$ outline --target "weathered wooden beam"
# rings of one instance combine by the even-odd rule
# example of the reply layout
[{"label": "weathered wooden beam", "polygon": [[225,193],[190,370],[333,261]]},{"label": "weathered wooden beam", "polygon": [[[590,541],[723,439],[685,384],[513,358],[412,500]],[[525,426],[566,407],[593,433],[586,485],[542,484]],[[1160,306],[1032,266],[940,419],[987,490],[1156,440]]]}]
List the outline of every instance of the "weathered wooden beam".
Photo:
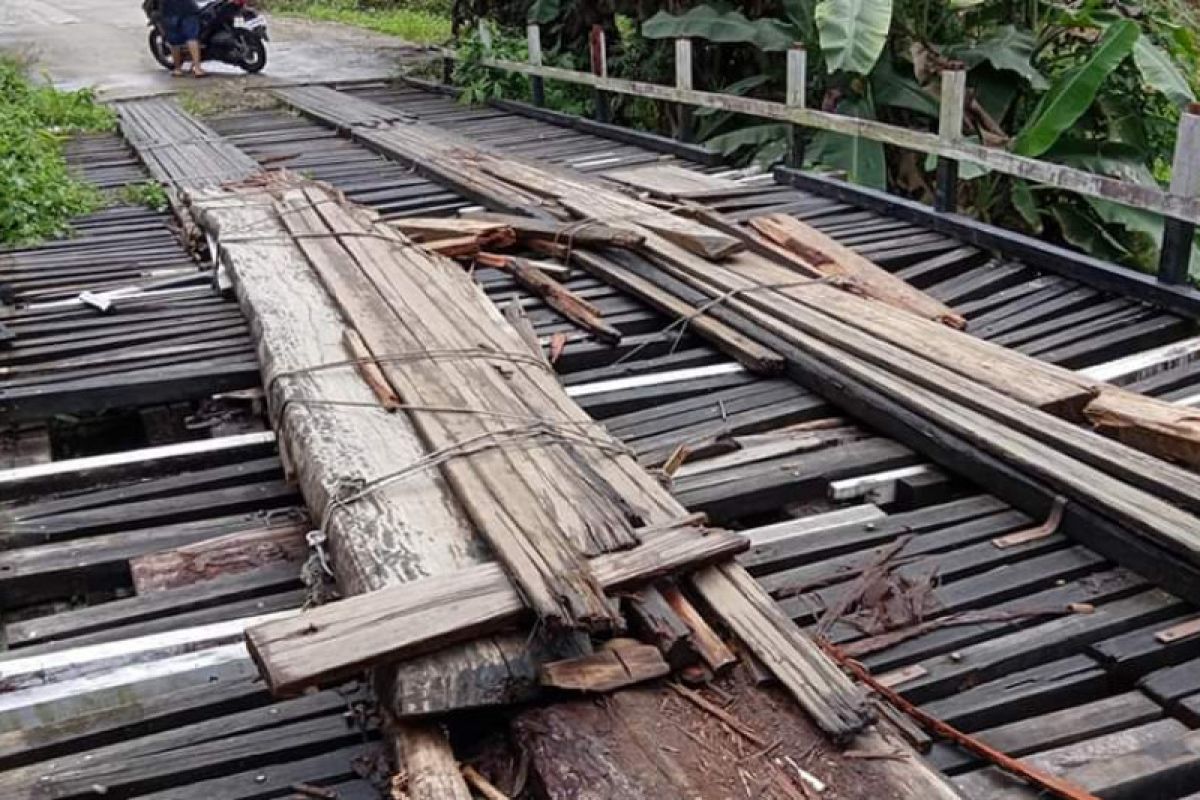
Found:
[{"label": "weathered wooden beam", "polygon": [[[691,39],[685,38],[679,38],[674,41],[675,53],[675,86],[681,90],[690,90],[694,88],[693,43]],[[680,117],[679,128],[679,137],[682,141],[689,142],[694,138],[694,123],[692,107],[683,104],[679,108]]]},{"label": "weathered wooden beam", "polygon": [[957,329],[966,328],[966,319],[948,306],[897,277],[837,241],[832,237],[787,214],[772,214],[753,218],[749,222],[750,226],[767,238],[795,254],[808,265],[815,276],[846,281],[851,289],[891,306],[905,310],[918,316],[940,322]]},{"label": "weathered wooden beam", "polygon": [[893,218],[918,224],[928,229],[955,237],[965,243],[990,250],[1037,268],[1073,279],[1092,287],[1151,304],[1187,317],[1200,317],[1200,292],[1188,286],[1162,283],[1151,275],[1095,258],[1043,239],[996,226],[959,214],[943,214],[920,202],[819,174],[778,167],[775,171],[776,180],[804,191],[882,213]]},{"label": "weathered wooden beam", "polygon": [[[962,139],[966,94],[966,69],[961,64],[941,72],[941,95],[938,136],[942,146],[953,147]],[[959,173],[957,161],[940,155],[937,162],[935,205],[936,210],[943,213],[951,213],[957,209],[958,177]]]},{"label": "weathered wooden beam", "polygon": [[[502,629],[521,620],[528,607],[498,564],[486,564],[353,597],[312,609],[287,625],[257,627],[247,632],[247,645],[275,695],[297,694],[312,686],[326,684],[380,664],[395,662]],[[748,546],[746,540],[734,534],[687,527],[670,531],[645,534],[643,544],[631,550],[598,556],[590,562],[597,581],[610,592],[727,558]]]},{"label": "weathered wooden beam", "polygon": [[[1170,188],[1171,194],[1183,197],[1200,197],[1200,103],[1191,103],[1183,110],[1178,127],[1172,169]],[[1158,279],[1169,284],[1187,284],[1195,241],[1196,223],[1175,218],[1166,220],[1161,245]]]},{"label": "weathered wooden beam", "polygon": [[[542,66],[542,53],[540,24],[530,22],[527,26],[527,46],[529,63],[533,66]],[[532,101],[535,106],[540,107],[545,105],[544,79],[539,76],[530,76],[530,84]]]}]

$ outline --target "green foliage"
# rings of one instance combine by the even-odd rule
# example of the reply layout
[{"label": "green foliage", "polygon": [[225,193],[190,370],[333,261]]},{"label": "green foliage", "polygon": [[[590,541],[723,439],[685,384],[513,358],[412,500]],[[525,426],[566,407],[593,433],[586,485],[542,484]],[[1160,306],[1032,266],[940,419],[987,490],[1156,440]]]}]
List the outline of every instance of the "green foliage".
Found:
[{"label": "green foliage", "polygon": [[768,18],[750,20],[738,11],[721,12],[708,5],[700,5],[681,15],[673,15],[661,10],[642,25],[642,36],[652,39],[696,38],[719,43],[735,43],[752,45],[763,51],[787,50],[795,40],[787,25],[780,21]]},{"label": "green foliage", "polygon": [[[939,101],[938,72],[957,60],[968,70],[968,105],[964,133],[970,140],[1125,180],[1162,187],[1167,186],[1181,104],[1192,101],[1200,87],[1200,24],[1194,0],[1149,0],[1133,5],[1097,0],[762,0],[750,3],[710,0],[591,3],[584,0],[538,0],[524,4],[495,0],[475,0],[455,6],[512,25],[512,47],[497,54],[524,59],[522,26],[528,17],[543,24],[543,42],[551,46],[545,62],[570,65],[569,53],[586,70],[587,30],[602,23],[610,33],[610,74],[669,85],[674,80],[671,38],[693,38],[696,88],[782,101],[785,84],[783,49],[798,41],[808,50],[806,100],[811,107],[936,132]],[[1148,270],[1155,266],[1162,227],[1161,219],[979,169],[963,162],[959,171],[963,209],[984,219],[1067,241],[1096,255]],[[811,130],[806,137],[806,159],[814,165],[843,172],[852,180],[930,199],[935,161],[863,140]],[[786,154],[792,126],[714,109],[695,110],[697,138],[735,159],[769,164]],[[612,96],[619,120],[670,134],[679,117],[672,105]],[[468,66],[462,76],[473,97],[527,96],[527,80],[519,77],[512,82]],[[579,109],[590,102],[589,90],[548,98],[550,106]]]},{"label": "green foliage", "polygon": [[954,46],[946,49],[948,55],[964,62],[968,68],[973,68],[985,62],[997,70],[1014,72],[1026,80],[1033,89],[1041,91],[1049,87],[1048,81],[1032,63],[1037,40],[1030,31],[1018,29],[1010,24],[999,28],[991,35],[975,44]]},{"label": "green foliage", "polygon": [[886,43],[891,24],[893,9],[892,0],[821,0],[817,4],[815,14],[821,49],[831,72],[843,71],[860,74],[868,74],[879,58]]},{"label": "green foliage", "polygon": [[[459,56],[452,79],[463,90],[459,100],[465,104],[482,104],[494,99],[511,99],[529,101],[531,94],[529,79],[521,75],[490,69],[482,64],[482,60],[488,55],[477,29],[473,29],[470,34],[461,38],[457,50]],[[547,106],[570,114],[584,114],[588,112],[589,97],[585,88],[574,85],[549,82],[545,86]],[[523,37],[508,34],[493,25],[492,29],[491,57],[519,61],[528,60],[527,40]],[[565,55],[550,52],[543,54],[543,64],[577,70],[581,66]]]},{"label": "green foliage", "polygon": [[[853,182],[879,189],[886,188],[887,178],[884,148],[881,143],[863,138],[822,131],[813,136],[807,154],[810,160],[845,172],[847,178]],[[876,118],[874,103],[869,96],[843,98],[836,109],[839,114],[867,119]]]},{"label": "green foliage", "polygon": [[61,147],[62,137],[74,132],[108,130],[116,123],[111,111],[97,104],[89,91],[61,92],[51,87],[31,84],[18,63],[0,58],[0,199],[0,244],[25,243],[65,233],[69,218],[93,210],[100,205],[99,193],[70,177]]},{"label": "green foliage", "polygon": [[114,193],[117,200],[125,204],[141,206],[156,211],[162,212],[167,210],[169,206],[168,196],[163,185],[156,181],[150,180],[140,183],[124,185]]},{"label": "green foliage", "polygon": [[401,6],[352,0],[269,0],[269,8],[274,12],[351,25],[398,37],[407,41],[424,44],[441,44],[451,39],[451,26],[446,2],[405,3]]},{"label": "green foliage", "polygon": [[1142,34],[1136,42],[1133,53],[1135,63],[1145,83],[1162,93],[1174,103],[1181,105],[1195,100],[1195,94],[1183,76],[1175,66],[1170,56],[1150,40],[1147,35]]},{"label": "green foliage", "polygon": [[1073,126],[1092,105],[1103,82],[1132,51],[1139,35],[1137,25],[1130,21],[1121,21],[1110,26],[1093,49],[1090,56],[1079,66],[1068,70],[1059,77],[1039,102],[1028,122],[1014,141],[1013,150],[1021,155],[1038,156],[1049,150],[1062,134]]}]

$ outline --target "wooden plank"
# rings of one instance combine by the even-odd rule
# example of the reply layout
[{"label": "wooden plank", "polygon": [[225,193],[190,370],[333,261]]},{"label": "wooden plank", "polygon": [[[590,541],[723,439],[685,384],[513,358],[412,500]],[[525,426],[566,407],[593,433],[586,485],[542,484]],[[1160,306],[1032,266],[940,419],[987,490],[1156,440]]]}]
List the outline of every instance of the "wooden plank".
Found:
[{"label": "wooden plank", "polygon": [[885,513],[870,502],[837,510],[749,529],[742,532],[752,544],[748,555],[739,556],[739,560],[744,566],[748,564],[748,557],[758,552],[760,547],[799,540],[818,532],[855,524],[870,524],[888,517]]},{"label": "wooden plank", "polygon": [[[1021,759],[1026,763],[1076,784],[1089,791],[1095,791],[1097,786],[1080,783],[1079,773],[1095,772],[1097,767],[1160,743],[1177,741],[1187,732],[1187,728],[1175,720],[1159,720],[1135,727],[1117,731],[1080,742],[1048,750]],[[1038,797],[1038,793],[1018,780],[996,769],[985,769],[955,778],[956,785],[968,796],[982,800],[1013,800]]]},{"label": "wooden plank", "polygon": [[1077,652],[1085,645],[1154,621],[1168,618],[1181,607],[1179,601],[1159,590],[1151,590],[1130,598],[1101,605],[1091,613],[1069,615],[986,641],[950,655],[933,659],[924,663],[927,675],[902,687],[906,696],[916,702],[923,702],[950,694],[1040,661],[1047,661]]},{"label": "wooden plank", "polygon": [[739,184],[735,181],[717,177],[675,164],[653,164],[649,165],[607,171],[601,174],[607,179],[630,186],[654,196],[668,198],[677,198],[697,192],[719,191],[738,188]]},{"label": "wooden plank", "polygon": [[286,611],[187,628],[115,642],[98,644],[26,657],[17,654],[0,660],[0,679],[9,693],[22,688],[40,686],[108,672],[114,668],[143,661],[158,660],[180,654],[194,652],[230,643],[240,642],[246,629],[257,624],[294,615],[296,611]]},{"label": "wooden plank", "polygon": [[635,642],[615,646],[611,646],[599,652],[572,659],[542,663],[540,681],[543,686],[561,690],[591,693],[605,693],[638,683],[663,677],[671,673],[671,669],[656,647]]},{"label": "wooden plank", "polygon": [[301,531],[296,528],[268,529],[238,532],[169,550],[151,553],[130,559],[129,567],[135,589],[139,595],[178,588],[208,581],[221,576],[232,576],[281,563],[300,564],[308,554],[308,546]]},{"label": "wooden plank", "polygon": [[[311,609],[290,624],[265,626],[247,632],[247,644],[274,694],[296,694],[311,686],[323,684],[387,661],[399,661],[495,630],[518,621],[527,606],[497,564],[486,565],[416,581]],[[691,568],[725,558],[745,547],[745,540],[735,535],[716,531],[705,534],[693,528],[684,528],[647,537],[637,549],[594,557],[590,565],[600,584],[612,591],[681,569]]]},{"label": "wooden plank", "polygon": [[[1031,753],[1062,747],[1087,739],[1155,721],[1163,717],[1163,709],[1140,692],[1131,691],[1078,706],[1024,719],[1005,725],[977,732],[975,737],[993,747],[1015,757],[1023,757]],[[950,774],[960,773],[979,763],[975,757],[953,746],[935,743],[929,758],[939,769]]]},{"label": "wooden plank", "polygon": [[[1094,701],[1110,693],[1110,686],[1106,672],[1087,656],[1074,656],[1009,673],[993,681],[987,681],[948,697],[921,705],[925,711],[967,732],[1007,724],[1020,719]],[[903,693],[904,684],[898,687]]]},{"label": "wooden plank", "polygon": [[793,217],[781,213],[752,218],[748,224],[763,235],[801,257],[810,267],[814,275],[837,279],[848,283],[852,291],[860,292],[890,306],[960,329],[966,328],[966,320],[951,308],[888,272],[831,237]]},{"label": "wooden plank", "polygon": [[183,584],[175,588],[163,588],[155,592],[8,624],[5,628],[5,637],[9,648],[16,649],[43,642],[66,640],[96,631],[124,626],[147,620],[221,605],[298,587],[300,583],[300,564],[282,564],[244,574],[231,574],[194,584]]},{"label": "wooden plank", "polygon": [[1104,390],[1083,409],[1090,423],[1099,430],[1137,449],[1194,467],[1200,466],[1200,426],[1193,412],[1188,409],[1138,394],[1113,388]]},{"label": "wooden plank", "polygon": [[1122,386],[1141,381],[1159,374],[1180,371],[1200,359],[1200,336],[1165,345],[1079,370],[1080,373],[1096,381]]}]

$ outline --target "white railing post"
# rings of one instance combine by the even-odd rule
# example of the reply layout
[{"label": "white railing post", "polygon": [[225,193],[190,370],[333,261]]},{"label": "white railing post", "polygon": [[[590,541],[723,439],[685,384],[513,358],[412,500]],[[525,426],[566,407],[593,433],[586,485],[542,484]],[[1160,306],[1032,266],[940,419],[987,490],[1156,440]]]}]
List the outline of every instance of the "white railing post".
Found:
[{"label": "white railing post", "polygon": [[[941,97],[939,119],[939,142],[943,145],[957,144],[962,139],[966,96],[966,70],[960,65],[941,72]],[[939,156],[937,164],[935,199],[935,210],[944,213],[952,213],[957,210],[958,162],[953,159]]]},{"label": "white railing post", "polygon": [[[806,52],[802,43],[796,43],[787,51],[786,74],[786,105],[791,108],[804,108],[806,104],[807,62]],[[804,145],[803,132],[800,126],[793,124],[788,127],[789,142],[787,164],[797,170],[803,166],[804,156]]]},{"label": "white railing post", "polygon": [[[540,25],[531,22],[527,27],[527,38],[528,60],[532,66],[539,67],[543,64],[540,34]],[[544,80],[539,76],[530,76],[530,82],[532,101],[535,106],[540,107],[545,105]]]},{"label": "white railing post", "polygon": [[[1191,103],[1181,113],[1173,159],[1170,189],[1171,194],[1190,198],[1200,196],[1200,103]],[[1183,284],[1187,283],[1196,228],[1194,224],[1173,218],[1166,218],[1161,246],[1158,279],[1162,282],[1172,284]]]},{"label": "white railing post", "polygon": [[[606,34],[602,25],[597,24],[592,26],[590,34],[590,59],[593,74],[603,78],[607,78]],[[611,118],[609,99],[608,93],[597,89],[594,96],[595,105],[594,114],[596,121],[608,124]]]},{"label": "white railing post", "polygon": [[[676,88],[683,90],[690,90],[694,89],[693,78],[694,74],[693,59],[693,43],[691,39],[682,38],[675,40],[675,66]],[[683,142],[691,142],[694,135],[694,112],[689,104],[679,104],[680,117],[679,136]]]},{"label": "white railing post", "polygon": [[487,57],[493,56],[493,41],[492,32],[486,19],[482,18],[478,20],[478,31],[482,49]]}]

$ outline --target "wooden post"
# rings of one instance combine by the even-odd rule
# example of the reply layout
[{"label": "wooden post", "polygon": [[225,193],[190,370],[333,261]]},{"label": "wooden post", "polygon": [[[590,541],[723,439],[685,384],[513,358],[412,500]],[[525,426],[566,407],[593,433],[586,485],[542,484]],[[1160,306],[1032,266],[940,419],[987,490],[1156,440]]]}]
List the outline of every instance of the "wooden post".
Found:
[{"label": "wooden post", "polygon": [[[802,43],[796,43],[787,51],[786,78],[786,106],[794,108],[804,108],[806,103],[806,52]],[[802,167],[804,159],[804,144],[802,127],[793,124],[789,128],[788,166],[797,169]]]},{"label": "wooden post", "polygon": [[[1192,103],[1185,108],[1180,119],[1174,155],[1170,188],[1171,194],[1189,197],[1200,195],[1200,103]],[[1171,284],[1185,284],[1188,279],[1191,252],[1195,235],[1195,225],[1175,218],[1166,218],[1161,248],[1158,278],[1160,282]]]},{"label": "wooden post", "polygon": [[[691,39],[681,38],[675,40],[675,60],[676,88],[683,90],[690,90],[694,88],[693,83],[694,70],[693,65],[693,44]],[[692,107],[686,104],[680,104],[680,121],[679,138],[686,143],[694,140],[694,113]]]},{"label": "wooden post", "polygon": [[[528,61],[533,66],[542,66],[542,53],[540,37],[540,25],[531,22],[527,27]],[[532,101],[535,106],[540,107],[545,106],[544,79],[539,76],[530,76],[530,82]]]},{"label": "wooden post", "polygon": [[[966,86],[966,70],[959,64],[951,68],[943,71],[941,75],[941,103],[939,121],[939,137],[942,144],[949,144],[961,139],[964,119]],[[935,203],[935,210],[944,213],[953,213],[957,208],[958,163],[954,160],[939,156],[937,164]]]},{"label": "wooden post", "polygon": [[478,27],[480,42],[485,53],[489,58],[493,52],[493,40],[492,33],[489,27],[486,19],[482,18],[478,20]]},{"label": "wooden post", "polygon": [[[602,25],[597,24],[592,26],[590,36],[590,49],[591,65],[593,74],[600,77],[607,77],[606,36]],[[594,116],[597,122],[608,123],[611,119],[611,114],[609,97],[607,93],[597,89],[594,94],[595,104]]]}]

